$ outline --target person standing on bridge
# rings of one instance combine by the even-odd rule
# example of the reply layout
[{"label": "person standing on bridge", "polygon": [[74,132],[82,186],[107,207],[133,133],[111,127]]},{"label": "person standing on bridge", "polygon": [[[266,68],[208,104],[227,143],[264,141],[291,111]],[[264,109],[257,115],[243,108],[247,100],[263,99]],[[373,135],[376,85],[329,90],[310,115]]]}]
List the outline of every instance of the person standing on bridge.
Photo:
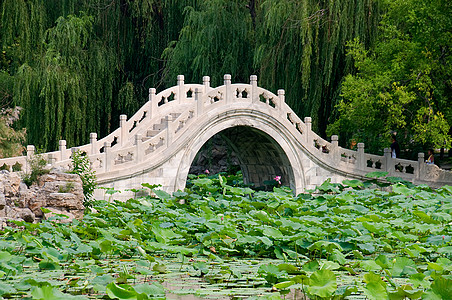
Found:
[{"label": "person standing on bridge", "polygon": [[400,148],[396,138],[396,133],[393,133],[392,136],[392,143],[390,147],[391,147],[391,156],[392,158],[396,158],[399,157],[400,153]]},{"label": "person standing on bridge", "polygon": [[428,155],[429,155],[426,161],[427,164],[434,164],[434,153],[433,149],[429,149],[428,151]]}]

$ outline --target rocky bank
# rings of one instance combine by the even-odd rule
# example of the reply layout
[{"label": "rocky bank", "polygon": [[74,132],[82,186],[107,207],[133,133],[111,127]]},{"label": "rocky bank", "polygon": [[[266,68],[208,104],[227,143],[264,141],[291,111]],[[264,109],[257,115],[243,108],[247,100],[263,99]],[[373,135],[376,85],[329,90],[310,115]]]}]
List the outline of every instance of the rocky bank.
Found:
[{"label": "rocky bank", "polygon": [[[84,197],[82,183],[80,177],[76,174],[71,174],[55,169],[46,174],[41,176],[38,181],[29,187],[21,180],[19,174],[6,171],[0,171],[0,228],[6,225],[9,220],[23,220],[29,222],[36,222],[42,219],[47,219],[58,214],[65,216],[59,222],[71,222],[74,218],[81,219],[85,208],[83,204]],[[45,213],[40,208],[46,208]]]}]

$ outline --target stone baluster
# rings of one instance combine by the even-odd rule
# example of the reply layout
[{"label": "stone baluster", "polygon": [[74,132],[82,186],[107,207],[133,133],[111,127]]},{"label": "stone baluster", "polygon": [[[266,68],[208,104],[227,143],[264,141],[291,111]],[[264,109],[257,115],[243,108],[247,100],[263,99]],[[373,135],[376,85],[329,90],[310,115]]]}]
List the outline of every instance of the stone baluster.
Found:
[{"label": "stone baluster", "polygon": [[257,90],[257,75],[252,75],[250,76],[251,92],[251,98],[253,103],[255,103],[259,102],[259,98]]},{"label": "stone baluster", "polygon": [[204,103],[203,102],[203,98],[202,98],[200,90],[197,88],[195,88],[195,93],[196,111],[196,115],[199,116],[203,114]]},{"label": "stone baluster", "polygon": [[311,139],[311,135],[312,121],[311,117],[305,117],[304,120],[305,126],[306,124],[306,129],[305,136],[306,140],[305,140],[307,145],[309,146],[313,146]]},{"label": "stone baluster", "polygon": [[108,172],[110,169],[111,161],[110,163],[110,158],[111,144],[107,142],[104,142],[104,162],[105,172]]},{"label": "stone baluster", "polygon": [[277,91],[279,100],[277,107],[278,105],[277,110],[278,108],[281,112],[282,111],[284,106],[285,100],[285,91],[284,89],[280,89]]},{"label": "stone baluster", "polygon": [[184,90],[184,75],[179,75],[177,76],[178,94],[174,97],[176,97],[176,102],[177,100],[179,104],[185,102],[186,96],[186,94]]},{"label": "stone baluster", "polygon": [[136,152],[137,162],[141,162],[143,160],[142,145],[142,135],[140,134],[136,134],[135,136],[135,140]]},{"label": "stone baluster", "polygon": [[358,143],[357,146],[357,166],[359,170],[364,170],[366,165],[365,159],[365,155],[364,151],[365,145],[364,143]]},{"label": "stone baluster", "polygon": [[127,123],[127,115],[123,114],[121,114],[120,117],[120,125],[119,123],[120,129],[120,134],[119,138],[120,140],[119,142],[121,146],[125,145],[127,134],[126,121]]},{"label": "stone baluster", "polygon": [[421,153],[418,153],[418,166],[417,171],[415,175],[417,179],[421,179],[424,177],[425,173],[425,169],[426,165],[425,162],[425,157],[423,152],[419,152]]},{"label": "stone baluster", "polygon": [[97,152],[98,150],[96,149],[97,145],[97,133],[93,132],[91,133],[90,134],[90,143],[91,147],[90,152],[92,155],[97,154]]},{"label": "stone baluster", "polygon": [[158,100],[156,97],[156,89],[154,88],[150,88],[149,91],[149,109],[148,107],[149,113],[149,117],[150,119],[157,115],[158,104]]},{"label": "stone baluster", "polygon": [[27,145],[27,159],[33,158],[32,157],[35,153],[35,146],[33,145]]},{"label": "stone baluster", "polygon": [[204,76],[203,78],[204,92],[205,94],[209,92],[211,88],[210,87],[210,77],[208,76]]},{"label": "stone baluster", "polygon": [[225,103],[228,104],[232,102],[232,98],[231,81],[231,75],[229,74],[225,74],[224,76],[225,94]]},{"label": "stone baluster", "polygon": [[30,160],[33,156],[35,153],[35,146],[33,145],[27,145],[27,155],[26,166],[26,170],[29,174],[31,171]]},{"label": "stone baluster", "polygon": [[65,159],[66,147],[66,140],[59,140],[59,145],[60,159],[58,160],[63,161]]},{"label": "stone baluster", "polygon": [[330,155],[332,156],[332,160],[336,163],[339,163],[340,161],[340,151],[338,143],[338,135],[332,135],[331,138],[331,146]]},{"label": "stone baluster", "polygon": [[385,171],[388,172],[388,175],[391,176],[394,174],[394,169],[395,167],[394,160],[391,155],[391,149],[389,148],[384,148],[385,167]]}]

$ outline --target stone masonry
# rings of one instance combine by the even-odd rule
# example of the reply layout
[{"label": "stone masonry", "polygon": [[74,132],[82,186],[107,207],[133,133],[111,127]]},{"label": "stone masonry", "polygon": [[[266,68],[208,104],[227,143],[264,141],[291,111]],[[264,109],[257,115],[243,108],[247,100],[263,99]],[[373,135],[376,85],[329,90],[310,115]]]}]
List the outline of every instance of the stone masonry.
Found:
[{"label": "stone masonry", "polygon": [[[47,219],[58,214],[68,216],[58,221],[65,223],[72,221],[75,218],[80,220],[83,216],[84,208],[83,201],[84,197],[81,179],[77,174],[68,174],[54,168],[49,174],[42,175],[36,183],[29,187],[23,182],[17,173],[11,173],[4,170],[0,172],[0,228],[4,226],[8,220],[23,220],[29,222],[35,222],[41,219]],[[41,208],[47,208],[50,212],[43,213]]]},{"label": "stone masonry", "polygon": [[[417,161],[391,157],[390,149],[385,149],[383,156],[366,153],[364,143],[358,143],[356,151],[340,147],[336,135],[331,136],[331,142],[324,139],[312,131],[312,121],[310,117],[301,118],[285,103],[285,90],[278,90],[276,94],[259,86],[255,75],[251,75],[249,83],[231,83],[231,75],[225,74],[223,86],[211,87],[209,77],[205,76],[200,84],[185,84],[183,75],[177,76],[177,85],[157,93],[155,88],[149,89],[149,100],[131,117],[120,115],[119,128],[99,140],[96,133],[90,133],[90,143],[76,148],[87,153],[97,177],[98,186],[123,191],[115,195],[115,199],[127,199],[134,196],[130,189],[141,188],[141,183],[160,184],[163,190],[170,192],[184,189],[190,168],[196,166],[196,156],[209,141],[217,135],[221,136],[237,159],[228,158],[225,164],[233,163],[238,165],[242,171],[245,183],[259,187],[276,176],[281,176],[282,184],[290,187],[297,194],[313,188],[328,179],[335,184],[347,179],[364,179],[366,174],[373,172],[386,172],[390,175],[418,184],[427,184],[433,188],[452,183],[452,172],[441,169],[434,165],[426,165],[424,154],[420,152]],[[52,166],[68,168],[71,164],[72,149],[67,149],[65,140],[59,140],[59,150],[43,154]],[[23,172],[29,168],[27,160],[34,152],[33,144],[27,147],[27,156],[0,159],[0,166],[13,170],[21,167]],[[222,158],[211,152],[206,157],[211,161],[221,163]],[[105,197],[105,189],[97,189],[94,196],[97,200]],[[203,171],[199,168],[193,172]]]}]

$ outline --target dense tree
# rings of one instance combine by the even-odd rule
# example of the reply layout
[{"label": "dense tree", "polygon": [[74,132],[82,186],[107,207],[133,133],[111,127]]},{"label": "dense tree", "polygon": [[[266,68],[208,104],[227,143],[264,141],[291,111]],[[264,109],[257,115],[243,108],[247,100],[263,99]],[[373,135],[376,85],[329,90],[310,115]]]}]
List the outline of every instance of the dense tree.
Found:
[{"label": "dense tree", "polygon": [[260,23],[256,49],[255,62],[260,71],[261,84],[271,89],[285,88],[288,103],[300,116],[311,116],[313,120],[313,128],[323,135],[329,122],[329,117],[338,97],[340,84],[344,75],[350,72],[353,66],[350,60],[345,58],[345,45],[348,40],[358,37],[367,45],[371,44],[379,18],[377,1],[367,0],[319,1],[305,0],[301,1],[289,0],[267,0],[262,3],[260,14]]},{"label": "dense tree", "polygon": [[182,11],[188,4],[194,5],[196,1],[118,0],[4,0],[0,2],[0,45],[2,52],[0,63],[0,95],[4,106],[20,105],[24,107],[22,124],[27,127],[27,142],[48,150],[56,149],[59,139],[67,139],[69,147],[86,142],[91,131],[97,132],[102,136],[117,126],[119,113],[131,114],[146,101],[146,94],[149,87],[159,85],[163,68],[162,53],[168,42],[177,38],[183,22]]},{"label": "dense tree", "polygon": [[451,54],[452,44],[452,2],[443,0],[427,1],[416,0],[406,1],[387,1],[385,8],[386,12],[380,26],[378,39],[374,47],[368,48],[359,39],[348,42],[348,54],[354,60],[358,73],[345,78],[342,88],[342,100],[338,106],[338,118],[329,128],[329,134],[338,133],[349,140],[364,141],[370,150],[376,152],[389,144],[389,134],[396,132],[405,148],[414,149],[418,147],[449,147],[451,139],[449,130],[452,119],[452,109],[450,102],[452,87],[450,76],[452,69],[452,58]]},{"label": "dense tree", "polygon": [[324,134],[331,110],[338,96],[339,85],[344,75],[352,69],[353,65],[345,56],[345,42],[357,36],[370,44],[378,21],[378,6],[374,0],[313,1],[309,0],[276,0],[252,1],[238,0],[232,1],[216,0],[202,2],[197,9],[191,8],[187,9],[187,17],[179,39],[170,45],[165,53],[169,78],[179,73],[184,74],[188,80],[199,81],[203,75],[211,75],[214,84],[221,83],[223,73],[231,73],[236,81],[247,81],[250,73],[258,73],[260,80],[260,85],[275,91],[280,88],[286,89],[286,98],[290,106],[301,116],[313,116],[314,128]]},{"label": "dense tree", "polygon": [[120,113],[132,114],[147,100],[148,87],[165,88],[174,84],[176,74],[184,74],[187,82],[200,82],[203,75],[211,75],[213,85],[221,84],[225,73],[233,74],[233,81],[247,81],[251,74],[259,75],[259,84],[273,91],[284,87],[289,105],[301,116],[313,116],[314,129],[324,136],[328,124],[335,121],[327,133],[339,133],[343,140],[365,141],[371,150],[381,149],[390,131],[398,131],[400,136],[418,144],[441,145],[449,141],[448,131],[452,116],[449,100],[451,92],[450,74],[451,20],[451,4],[445,0],[423,1],[348,0],[332,1],[292,0],[58,0],[1,0],[0,5],[0,107],[23,106],[21,124],[27,128],[27,142],[48,150],[56,149],[59,139],[66,139],[69,146],[85,143],[93,130],[102,137],[118,126],[118,117]]},{"label": "dense tree", "polygon": [[170,82],[178,74],[184,74],[187,80],[193,82],[201,82],[203,75],[211,76],[212,85],[215,86],[223,83],[223,74],[230,73],[235,81],[247,82],[252,72],[253,58],[253,46],[254,35],[250,10],[245,6],[249,1],[237,0],[211,0],[209,1],[201,1],[197,9],[193,7],[187,7],[185,23],[178,40],[173,41],[164,52],[164,57],[167,61],[165,81]]}]

